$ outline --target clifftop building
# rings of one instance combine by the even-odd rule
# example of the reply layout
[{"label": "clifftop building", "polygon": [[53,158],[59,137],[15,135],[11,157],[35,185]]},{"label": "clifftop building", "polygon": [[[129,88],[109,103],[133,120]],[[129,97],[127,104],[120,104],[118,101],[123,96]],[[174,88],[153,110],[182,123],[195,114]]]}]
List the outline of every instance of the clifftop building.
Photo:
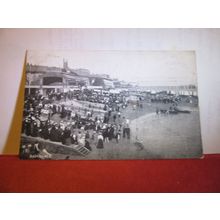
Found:
[{"label": "clifftop building", "polygon": [[68,61],[64,59],[63,62],[63,68],[57,67],[52,67],[36,65],[28,64],[26,66],[26,81],[25,90],[26,94],[33,94],[37,91],[44,95],[51,91],[60,92],[66,92],[72,89],[79,88],[83,86],[89,86],[103,88],[103,89],[114,88],[113,80],[107,75],[91,74],[89,70],[81,68],[82,69],[72,69],[68,67]]}]

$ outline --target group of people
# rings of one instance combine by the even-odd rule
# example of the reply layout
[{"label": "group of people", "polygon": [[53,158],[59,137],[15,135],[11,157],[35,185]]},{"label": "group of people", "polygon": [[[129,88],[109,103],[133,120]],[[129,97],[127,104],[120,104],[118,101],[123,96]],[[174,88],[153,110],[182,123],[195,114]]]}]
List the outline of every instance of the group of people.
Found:
[{"label": "group of people", "polygon": [[50,159],[52,158],[52,154],[49,153],[43,145],[43,144],[37,141],[36,141],[33,143],[22,144],[22,145],[20,149],[20,158],[23,159]]},{"label": "group of people", "polygon": [[151,103],[164,103],[162,104],[176,103],[182,100],[180,99],[182,98],[172,95],[166,95],[162,94],[158,94],[156,95],[155,95],[150,99]]},{"label": "group of people", "polygon": [[[127,103],[121,94],[117,95],[113,95],[102,105],[104,114],[99,116],[93,114],[93,109],[91,104],[91,110],[86,109],[83,115],[77,111],[71,110],[64,105],[55,104],[54,102],[48,103],[48,99],[38,94],[35,95],[27,96],[25,100],[24,117],[22,129],[22,133],[26,135],[26,136],[37,137],[54,142],[59,142],[64,145],[79,145],[84,147],[91,151],[93,146],[99,149],[104,148],[105,143],[113,141],[117,144],[122,137],[129,140],[130,138],[130,129],[129,120],[121,115],[123,109],[127,107]],[[50,110],[47,118],[43,120],[41,116],[46,105]],[[58,116],[59,120],[53,120],[54,113]],[[69,99],[70,94],[66,94],[67,98]]]},{"label": "group of people", "polygon": [[80,117],[76,117],[72,120],[68,122],[61,121],[59,124],[50,120],[42,121],[33,114],[29,115],[31,116],[25,118],[23,122],[22,133],[28,136],[36,137],[40,137],[46,140],[50,140],[56,142],[60,142],[65,145],[78,144],[78,142],[82,143],[81,139],[83,138],[89,140],[95,140],[98,134],[103,136],[103,141],[108,142],[114,139],[118,143],[121,137],[122,133],[124,138],[130,139],[130,133],[129,120],[124,117],[122,119],[122,124],[117,124],[116,121],[120,116],[117,115],[116,118],[113,116],[112,123],[109,123],[109,119],[108,116],[101,118],[95,118],[95,120],[87,119],[81,119]]}]

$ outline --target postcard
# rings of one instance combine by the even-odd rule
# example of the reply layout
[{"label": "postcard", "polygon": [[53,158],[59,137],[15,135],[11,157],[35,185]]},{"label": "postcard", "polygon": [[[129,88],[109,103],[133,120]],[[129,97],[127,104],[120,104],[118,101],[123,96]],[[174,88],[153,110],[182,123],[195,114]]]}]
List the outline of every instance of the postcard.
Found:
[{"label": "postcard", "polygon": [[187,158],[202,158],[202,146],[200,126],[199,104],[196,65],[196,51],[152,51],[112,50],[106,51],[102,50],[92,51],[27,51],[25,96],[21,137],[20,159],[82,160],[166,159]]}]

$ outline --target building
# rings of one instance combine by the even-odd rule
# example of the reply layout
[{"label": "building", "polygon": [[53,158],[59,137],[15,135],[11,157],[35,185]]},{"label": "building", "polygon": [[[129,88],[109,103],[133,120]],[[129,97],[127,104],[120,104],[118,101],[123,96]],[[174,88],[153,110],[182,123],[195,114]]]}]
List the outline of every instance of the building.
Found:
[{"label": "building", "polygon": [[59,92],[66,92],[73,89],[78,88],[90,86],[97,87],[102,87],[103,89],[107,89],[114,88],[113,80],[108,77],[110,76],[105,75],[91,74],[89,70],[85,69],[72,69],[68,67],[68,62],[65,60],[63,60],[63,68],[57,67],[52,67],[36,65],[28,64],[26,66],[26,77],[25,94],[35,94],[37,90],[40,94],[45,95],[52,91]]}]

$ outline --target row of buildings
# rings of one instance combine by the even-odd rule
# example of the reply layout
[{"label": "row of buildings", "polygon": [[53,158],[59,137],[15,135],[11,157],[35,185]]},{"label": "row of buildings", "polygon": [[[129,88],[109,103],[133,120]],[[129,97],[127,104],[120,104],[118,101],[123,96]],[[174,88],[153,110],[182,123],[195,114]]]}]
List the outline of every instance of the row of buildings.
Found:
[{"label": "row of buildings", "polygon": [[63,59],[63,67],[51,67],[38,65],[34,65],[27,63],[26,68],[26,77],[25,94],[33,94],[37,91],[44,95],[51,91],[60,92],[66,92],[83,87],[91,88],[96,89],[111,89],[111,91],[118,89],[127,89],[135,91],[137,89],[140,91],[147,91],[153,94],[160,93],[161,91],[165,91],[173,94],[186,95],[197,95],[197,90],[196,86],[192,85],[182,86],[158,86],[138,87],[132,84],[122,81],[115,79],[110,78],[108,74],[95,74],[91,73],[88,69],[73,69],[68,66],[68,61]]},{"label": "row of buildings", "polygon": [[57,67],[51,67],[38,65],[34,65],[27,63],[26,68],[26,81],[25,90],[26,94],[33,94],[37,91],[44,95],[53,90],[56,92],[66,92],[70,90],[73,90],[80,87],[94,88],[107,89],[111,89],[121,87],[126,87],[124,88],[131,86],[127,83],[118,81],[117,79],[112,79],[106,74],[93,74],[87,69],[73,69],[68,66],[68,61],[63,60],[63,68]]}]

